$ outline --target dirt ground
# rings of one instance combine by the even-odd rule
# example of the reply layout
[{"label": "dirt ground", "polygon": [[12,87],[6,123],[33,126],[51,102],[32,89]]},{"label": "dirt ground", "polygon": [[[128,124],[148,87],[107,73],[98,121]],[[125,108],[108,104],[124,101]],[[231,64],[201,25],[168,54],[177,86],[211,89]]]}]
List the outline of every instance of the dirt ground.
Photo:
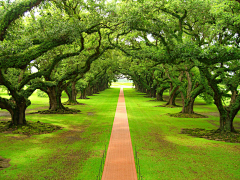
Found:
[{"label": "dirt ground", "polygon": [[5,168],[9,167],[10,166],[9,161],[10,163],[10,159],[6,159],[0,156],[0,171],[4,169]]}]

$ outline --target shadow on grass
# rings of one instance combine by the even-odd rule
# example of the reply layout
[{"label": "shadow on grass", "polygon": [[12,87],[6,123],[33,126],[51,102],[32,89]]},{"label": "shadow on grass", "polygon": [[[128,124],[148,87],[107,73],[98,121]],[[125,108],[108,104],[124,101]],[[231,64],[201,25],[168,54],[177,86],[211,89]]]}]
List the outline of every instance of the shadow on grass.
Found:
[{"label": "shadow on grass", "polygon": [[71,109],[67,107],[63,108],[65,109],[50,110],[48,110],[41,111],[35,112],[30,114],[76,114],[82,111],[79,110],[73,109]]},{"label": "shadow on grass", "polygon": [[159,105],[157,106],[153,106],[156,107],[160,107],[173,108],[178,108],[183,106],[177,105]]},{"label": "shadow on grass", "polygon": [[37,122],[33,122],[27,121],[27,124],[25,125],[14,125],[10,122],[12,121],[1,121],[0,124],[0,132],[2,133],[17,134],[21,134],[29,136],[43,134],[51,133],[56,131],[62,129],[62,127],[46,123],[43,123],[39,121]]},{"label": "shadow on grass", "polygon": [[168,113],[167,115],[171,116],[169,117],[185,118],[208,118],[208,116],[195,113],[191,114],[181,113],[182,112],[178,113]]},{"label": "shadow on grass", "polygon": [[232,132],[226,132],[224,133],[220,131],[216,130],[208,130],[197,128],[193,128],[195,129],[182,129],[181,132],[183,134],[187,134],[194,137],[204,138],[210,140],[221,141],[235,143],[240,143],[240,131]]},{"label": "shadow on grass", "polygon": [[6,159],[0,156],[0,171],[10,166],[10,162],[9,164],[10,160],[11,159]]}]

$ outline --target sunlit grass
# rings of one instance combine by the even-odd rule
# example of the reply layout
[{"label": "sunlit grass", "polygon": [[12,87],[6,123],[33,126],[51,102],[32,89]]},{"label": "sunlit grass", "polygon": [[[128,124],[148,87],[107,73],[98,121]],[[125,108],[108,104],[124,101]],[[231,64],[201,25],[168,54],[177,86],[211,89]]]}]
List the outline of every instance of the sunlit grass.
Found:
[{"label": "sunlit grass", "polygon": [[[195,128],[218,129],[208,121],[210,120],[217,125],[219,125],[219,118],[211,115],[207,118],[198,118],[194,119],[188,118],[179,118],[169,117],[166,113],[176,113],[181,111],[181,107],[174,108],[156,107],[154,106],[166,104],[166,102],[149,101],[153,98],[146,98],[144,94],[140,93],[136,93],[133,89],[124,89],[124,92],[132,141],[134,147],[137,146],[138,152],[138,156],[140,160],[141,174],[144,180],[171,179],[239,179],[240,175],[239,167],[240,169],[240,144],[229,143],[216,141],[212,141],[201,138],[192,137],[184,134],[180,134],[182,128]],[[195,102],[201,105],[197,105],[193,110],[197,113],[210,113],[218,111],[214,105],[205,105],[199,97]],[[240,118],[235,118],[235,123],[240,122]]]},{"label": "sunlit grass", "polygon": [[[197,98],[194,111],[199,114],[203,113],[208,114],[209,118],[199,118],[195,119],[187,118],[179,118],[169,117],[166,113],[177,113],[181,111],[181,107],[173,108],[155,107],[167,103],[165,102],[149,101],[155,99],[143,97],[146,94],[136,92],[131,88],[125,88],[124,93],[125,97],[133,147],[137,146],[143,180],[174,179],[239,179],[240,175],[240,145],[236,144],[214,141],[188,136],[184,134],[180,134],[181,128],[199,128],[212,129],[217,128],[212,123],[218,124],[220,119],[214,115],[217,111],[215,104],[206,105],[202,99]],[[55,115],[57,114],[43,115],[35,114],[27,115],[27,120],[35,122],[39,121],[61,126],[63,129],[50,134],[36,135],[29,137],[22,135],[4,134],[0,134],[0,156],[11,159],[9,168],[2,170],[0,174],[0,179],[9,179],[13,180],[22,179],[78,179],[85,180],[96,179],[98,172],[103,151],[106,145],[108,145],[118,98],[119,89],[113,88],[100,93],[85,100],[77,100],[81,103],[85,103],[87,105],[67,106],[68,107],[81,110],[80,114]],[[31,98],[32,104],[27,110],[36,111],[37,108],[48,107],[48,98],[41,98],[34,94]],[[67,101],[66,94],[63,94],[62,102]],[[234,123],[240,123],[240,118],[235,118]],[[125,86],[127,83],[118,83],[117,86]]]},{"label": "sunlit grass", "polygon": [[[0,179],[22,180],[31,179],[78,179],[85,180],[94,179],[97,177],[100,165],[103,150],[105,149],[105,145],[108,145],[119,93],[119,89],[107,89],[107,90],[86,100],[78,100],[87,105],[67,106],[81,110],[81,114],[70,114],[62,115],[54,114],[46,115],[35,114],[27,115],[27,121],[40,122],[48,123],[61,126],[63,129],[50,134],[34,135],[30,137],[23,135],[17,135],[0,133],[0,155],[5,158],[11,159],[9,168],[4,169],[0,174]],[[28,108],[38,108],[42,106],[45,107],[48,103],[48,98],[40,98],[35,95],[31,97],[32,105]]]}]

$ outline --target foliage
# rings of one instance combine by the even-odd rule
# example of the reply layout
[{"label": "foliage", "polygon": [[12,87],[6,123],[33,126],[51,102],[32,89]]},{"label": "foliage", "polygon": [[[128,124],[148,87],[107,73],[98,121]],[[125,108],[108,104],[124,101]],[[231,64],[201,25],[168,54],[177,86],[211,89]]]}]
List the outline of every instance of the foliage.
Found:
[{"label": "foliage", "polygon": [[[194,100],[200,93],[203,98],[210,100],[212,99],[207,97],[212,96],[223,118],[230,107],[230,119],[234,119],[240,107],[239,98],[235,95],[239,93],[234,83],[239,81],[238,59],[240,58],[239,47],[240,42],[239,35],[239,13],[240,5],[237,1],[223,0],[215,0],[211,1],[205,0],[185,1],[181,0],[161,1],[150,0],[146,1],[116,1],[108,2],[60,0],[61,1],[46,1],[41,4],[41,0],[25,0],[13,2],[2,2],[0,12],[1,19],[0,26],[1,33],[0,38],[0,65],[2,73],[0,80],[0,84],[6,87],[12,97],[11,101],[1,98],[1,107],[11,111],[12,105],[16,101],[15,108],[19,108],[20,100],[24,104],[31,104],[27,99],[37,88],[49,94],[54,90],[58,97],[58,104],[61,104],[59,96],[63,90],[71,90],[70,86],[84,77],[85,84],[77,85],[81,91],[108,87],[115,74],[124,74],[134,81],[137,89],[147,92],[150,96],[155,97],[156,93],[161,96],[164,90],[170,89],[172,95],[171,102],[178,93],[184,102],[182,112],[191,112]],[[227,108],[223,107],[226,98],[231,103]],[[213,72],[213,81],[206,77]],[[39,71],[35,73],[31,72],[33,66]],[[225,90],[220,87],[225,86]],[[110,52],[112,48],[116,49]],[[99,60],[99,64],[95,61]]]},{"label": "foliage", "polygon": [[207,104],[212,104],[213,102],[213,97],[205,92],[201,94],[200,93],[199,97],[202,97],[206,103]]},{"label": "foliage", "polygon": [[37,96],[40,97],[48,97],[46,93],[40,90],[37,90]]}]

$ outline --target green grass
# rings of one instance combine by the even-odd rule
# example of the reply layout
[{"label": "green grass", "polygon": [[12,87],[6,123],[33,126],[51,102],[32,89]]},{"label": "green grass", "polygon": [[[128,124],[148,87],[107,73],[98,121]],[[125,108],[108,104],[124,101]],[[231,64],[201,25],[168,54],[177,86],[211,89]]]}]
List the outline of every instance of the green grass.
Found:
[{"label": "green grass", "polygon": [[[220,119],[214,115],[210,115],[216,112],[216,107],[213,105],[205,105],[201,99],[196,100],[197,105],[195,106],[194,111],[199,114],[203,113],[207,114],[210,118],[198,118],[194,119],[190,118],[176,118],[167,116],[166,113],[176,113],[181,111],[181,107],[174,108],[156,107],[155,106],[166,104],[166,102],[149,101],[153,99],[150,98],[146,98],[144,94],[135,92],[135,89],[124,89],[124,92],[133,147],[137,146],[141,170],[141,174],[144,180],[174,179],[212,179],[223,180],[227,179],[236,180],[240,178],[240,144],[229,143],[209,140],[201,138],[192,137],[184,134],[180,134],[182,128],[197,128],[214,129],[218,128],[212,124],[218,125]],[[240,122],[240,118],[235,118],[235,125]]]},{"label": "green grass", "polygon": [[[145,94],[136,92],[131,88],[125,88],[124,92],[133,146],[137,146],[143,180],[174,179],[215,179],[219,180],[224,179],[239,179],[240,175],[240,144],[212,141],[201,138],[192,137],[184,134],[180,134],[182,128],[196,128],[215,129],[219,122],[215,105],[205,105],[203,99],[197,98],[194,110],[196,113],[208,115],[208,118],[196,118],[198,119],[169,117],[166,113],[177,113],[181,111],[181,107],[172,108],[158,107],[154,106],[163,105],[167,102],[149,101],[153,98],[145,98]],[[81,110],[81,114],[70,114],[62,115],[52,114],[48,115],[44,114],[35,114],[27,115],[27,120],[35,122],[39,121],[65,127],[61,130],[50,134],[35,135],[30,137],[24,135],[0,133],[0,156],[10,159],[11,166],[1,171],[0,175],[0,179],[22,180],[63,179],[68,179],[87,180],[96,179],[98,172],[103,151],[106,145],[108,145],[118,98],[119,89],[112,88],[93,96],[86,100],[79,100],[80,103],[84,103],[87,105],[66,106]],[[48,107],[48,98],[39,98],[35,92],[31,98],[32,104],[27,111],[36,111],[40,108],[44,109]],[[234,125],[239,128],[240,118],[235,118]],[[65,93],[62,102],[67,101]],[[181,105],[179,98],[176,104]],[[6,117],[1,117],[1,119],[6,119]]]},{"label": "green grass", "polygon": [[[52,115],[32,114],[27,116],[27,121],[50,123],[64,127],[62,130],[49,134],[36,135],[29,137],[17,134],[17,135],[2,133],[0,133],[0,155],[5,158],[10,159],[11,166],[1,171],[0,175],[0,179],[23,180],[34,179],[38,180],[47,179],[79,179],[84,180],[95,179],[98,174],[103,151],[106,144],[108,147],[112,125],[114,118],[118,97],[119,89],[109,89],[86,100],[80,100],[78,101],[87,105],[67,106],[81,110],[81,114]],[[35,95],[31,96],[32,104],[29,108],[32,109],[48,106],[48,98],[40,98]],[[64,103],[67,99],[63,99]]]}]

